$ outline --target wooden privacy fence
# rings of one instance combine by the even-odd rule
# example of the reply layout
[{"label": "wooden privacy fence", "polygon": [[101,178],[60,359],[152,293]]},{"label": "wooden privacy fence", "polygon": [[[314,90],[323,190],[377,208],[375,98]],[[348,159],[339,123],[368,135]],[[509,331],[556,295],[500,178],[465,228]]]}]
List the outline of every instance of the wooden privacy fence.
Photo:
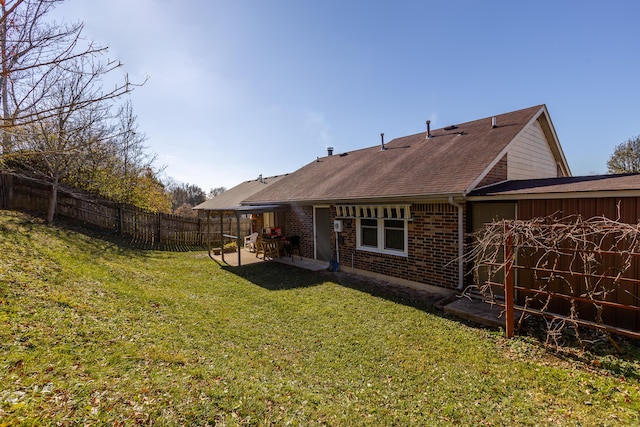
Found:
[{"label": "wooden privacy fence", "polygon": [[[192,218],[160,213],[152,213],[132,206],[119,204],[105,199],[99,199],[79,191],[61,188],[58,193],[56,215],[131,238],[132,242],[142,246],[170,250],[179,250],[190,247],[203,246],[210,242],[215,246],[221,246],[220,238],[221,234],[237,234],[237,220],[235,216],[227,216],[222,219],[218,218]],[[6,173],[0,173],[0,208],[46,212],[48,207],[51,186],[42,181]],[[241,236],[250,235],[251,225],[249,218],[240,218]]]},{"label": "wooden privacy fence", "polygon": [[527,314],[547,318],[548,334],[560,333],[563,328],[584,326],[640,339],[640,225],[620,223],[600,216],[584,222],[578,215],[560,220],[545,218],[526,221],[504,221],[488,225],[475,236],[476,242],[470,256],[477,285],[487,302],[504,307],[507,337],[511,337],[515,329]]},{"label": "wooden privacy fence", "polygon": [[7,209],[9,202],[9,193],[8,189],[9,189],[7,182],[9,179],[6,174],[0,173],[0,209]]}]

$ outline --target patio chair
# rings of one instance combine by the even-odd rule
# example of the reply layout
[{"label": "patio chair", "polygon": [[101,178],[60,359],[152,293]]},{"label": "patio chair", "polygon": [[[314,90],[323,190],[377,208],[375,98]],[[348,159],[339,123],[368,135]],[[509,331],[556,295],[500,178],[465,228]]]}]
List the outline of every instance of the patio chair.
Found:
[{"label": "patio chair", "polygon": [[259,233],[255,232],[244,238],[244,248],[250,252],[256,252],[257,247],[256,243],[258,238],[258,234]]},{"label": "patio chair", "polygon": [[281,241],[278,240],[262,239],[257,243],[256,257],[260,258],[258,257],[261,252],[264,260],[273,259],[280,256],[280,251]]},{"label": "patio chair", "polygon": [[295,235],[293,236],[288,236],[284,239],[286,239],[286,243],[285,250],[289,256],[290,255],[291,255],[291,259],[293,263],[294,257],[294,250],[297,250],[299,256],[302,261],[302,257],[300,247],[300,236]]}]

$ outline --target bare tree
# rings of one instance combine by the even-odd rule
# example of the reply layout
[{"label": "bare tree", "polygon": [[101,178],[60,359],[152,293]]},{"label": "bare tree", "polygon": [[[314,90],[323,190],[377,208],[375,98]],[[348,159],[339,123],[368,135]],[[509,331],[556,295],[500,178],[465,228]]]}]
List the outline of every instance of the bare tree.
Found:
[{"label": "bare tree", "polygon": [[201,188],[194,184],[182,183],[179,184],[172,180],[167,186],[167,189],[170,194],[172,204],[172,208],[174,211],[183,205],[187,205],[191,207],[198,205],[206,200],[206,193]]},{"label": "bare tree", "polygon": [[108,131],[104,126],[109,113],[109,106],[105,100],[97,101],[100,88],[100,79],[105,69],[102,64],[93,62],[91,58],[79,57],[66,67],[64,78],[58,78],[56,83],[42,99],[40,103],[46,111],[42,116],[35,114],[37,121],[19,128],[26,131],[16,135],[15,143],[23,151],[30,153],[36,161],[32,172],[44,174],[51,185],[49,205],[46,221],[50,224],[55,213],[59,184],[65,176],[86,158],[91,149],[107,137]]},{"label": "bare tree", "polygon": [[104,125],[110,107],[108,103],[130,92],[134,86],[125,74],[123,80],[107,90],[103,89],[103,79],[122,66],[118,61],[101,60],[108,48],[85,42],[82,37],[83,23],[63,24],[47,21],[47,15],[65,0],[0,0],[0,55],[2,61],[0,71],[0,133],[0,159],[22,159],[19,164],[33,166],[34,171],[44,172],[52,187],[47,222],[53,219],[60,180],[70,172],[86,155],[105,141],[109,134]]},{"label": "bare tree", "polygon": [[609,173],[615,174],[640,172],[640,136],[636,136],[616,146],[614,152],[607,163]]},{"label": "bare tree", "polygon": [[[15,134],[23,132],[20,128],[38,121],[45,120],[59,116],[59,108],[82,109],[93,103],[116,98],[131,91],[133,87],[125,74],[122,82],[105,91],[93,91],[91,96],[85,96],[81,100],[69,99],[70,104],[52,106],[49,99],[60,83],[75,73],[87,71],[77,67],[79,59],[89,60],[95,64],[96,60],[107,52],[107,48],[91,43],[85,43],[82,37],[83,23],[63,24],[47,22],[47,15],[65,0],[2,0],[0,4],[0,54],[1,58],[0,79],[1,114],[0,123],[2,155],[7,156],[25,155],[24,151],[17,150]],[[93,73],[98,69],[100,75],[105,76],[123,65],[116,61],[106,61],[99,67],[92,68],[89,72]]]},{"label": "bare tree", "polygon": [[117,115],[118,123],[114,140],[117,147],[118,155],[121,162],[121,173],[123,197],[127,203],[132,203],[131,197],[137,180],[141,173],[149,170],[157,157],[154,155],[150,155],[147,150],[149,148],[145,145],[146,137],[144,133],[139,132],[137,122],[137,118],[134,113],[132,104],[129,99],[127,102],[120,106]]},{"label": "bare tree", "polygon": [[215,188],[211,188],[207,196],[207,199],[211,199],[219,195],[220,195],[226,191],[226,187],[217,187]]}]

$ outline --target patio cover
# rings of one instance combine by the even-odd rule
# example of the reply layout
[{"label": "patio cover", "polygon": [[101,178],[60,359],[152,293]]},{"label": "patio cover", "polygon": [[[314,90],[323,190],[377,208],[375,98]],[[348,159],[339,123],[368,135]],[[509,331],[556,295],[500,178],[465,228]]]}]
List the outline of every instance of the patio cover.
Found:
[{"label": "patio cover", "polygon": [[[237,228],[236,239],[238,250],[238,265],[241,265],[241,256],[240,249],[241,245],[240,226],[240,215],[252,213],[261,213],[274,211],[283,208],[283,205],[269,204],[257,204],[253,205],[243,204],[245,200],[263,190],[272,184],[287,176],[287,174],[264,178],[261,175],[257,180],[246,181],[226,191],[221,194],[198,205],[193,208],[194,210],[207,212],[207,223],[212,215],[219,216],[222,224],[224,215],[235,215],[237,220]],[[224,262],[224,250],[220,251]],[[210,243],[208,240],[208,249],[210,255]]]}]

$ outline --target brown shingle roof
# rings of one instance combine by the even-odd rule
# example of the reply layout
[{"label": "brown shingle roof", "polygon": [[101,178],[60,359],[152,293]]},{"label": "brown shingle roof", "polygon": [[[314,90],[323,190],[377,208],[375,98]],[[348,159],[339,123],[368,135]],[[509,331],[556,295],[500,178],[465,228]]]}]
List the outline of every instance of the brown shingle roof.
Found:
[{"label": "brown shingle roof", "polygon": [[488,167],[526,125],[546,107],[541,105],[496,116],[498,127],[492,128],[491,117],[460,124],[454,129],[436,129],[431,132],[432,137],[427,139],[426,132],[395,139],[386,144],[386,149],[382,151],[380,145],[337,155],[323,157],[305,166],[266,189],[246,199],[248,203],[274,203],[405,198],[410,197],[431,197],[439,195],[464,194],[481,174],[486,173]]},{"label": "brown shingle roof", "polygon": [[573,193],[576,195],[587,192],[610,192],[633,191],[640,191],[640,174],[633,174],[609,175],[600,175],[542,179],[523,180],[509,181],[479,189],[470,193],[468,197],[499,196],[518,196],[518,198],[527,198],[526,195],[548,195],[557,194],[567,197],[567,193]]},{"label": "brown shingle roof", "polygon": [[287,174],[247,181],[246,181],[226,191],[221,194],[194,207],[197,210],[216,210],[227,211],[236,210],[241,206],[241,202],[251,196],[265,189],[284,178]]}]

